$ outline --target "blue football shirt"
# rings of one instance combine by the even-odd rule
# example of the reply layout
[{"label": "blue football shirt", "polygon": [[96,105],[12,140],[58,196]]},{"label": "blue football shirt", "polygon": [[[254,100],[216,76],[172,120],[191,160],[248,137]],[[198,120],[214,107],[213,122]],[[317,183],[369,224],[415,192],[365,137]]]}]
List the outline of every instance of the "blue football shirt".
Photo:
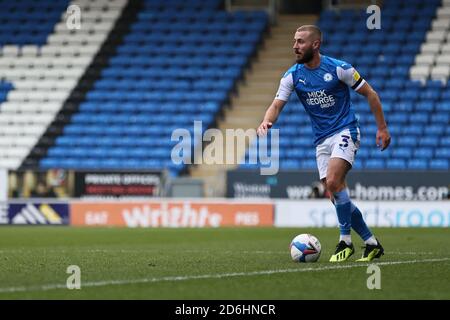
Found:
[{"label": "blue football shirt", "polygon": [[350,88],[357,90],[361,88],[365,82],[354,68],[349,63],[323,55],[321,55],[321,61],[319,66],[314,69],[310,69],[302,64],[295,64],[286,72],[280,82],[280,86],[276,95],[275,99],[279,99],[287,102],[292,92],[295,91],[310,118],[314,135],[314,144],[317,145],[326,138],[346,128],[355,129],[359,126],[350,98]]}]

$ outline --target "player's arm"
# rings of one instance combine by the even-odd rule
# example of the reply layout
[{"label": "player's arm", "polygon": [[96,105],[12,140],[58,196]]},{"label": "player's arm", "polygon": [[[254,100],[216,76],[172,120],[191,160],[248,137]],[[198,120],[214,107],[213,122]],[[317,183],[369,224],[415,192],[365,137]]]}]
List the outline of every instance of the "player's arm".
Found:
[{"label": "player's arm", "polygon": [[268,130],[271,128],[278,118],[278,117],[286,103],[287,102],[279,99],[274,99],[272,103],[269,107],[266,112],[263,120],[258,128],[257,132],[259,136],[263,136],[267,134]]},{"label": "player's arm", "polygon": [[337,72],[338,78],[358,93],[366,97],[372,112],[374,114],[378,129],[376,136],[376,142],[377,146],[381,146],[381,150],[385,149],[389,146],[391,139],[384,116],[380,100],[378,95],[374,89],[367,83],[351,65],[345,63],[337,67]]},{"label": "player's arm", "polygon": [[259,126],[256,133],[260,136],[264,136],[277,120],[282,110],[286,103],[289,99],[289,97],[294,89],[293,86],[293,81],[292,74],[288,73],[280,80],[280,85],[275,98],[272,103],[269,107],[266,112],[263,120]]},{"label": "player's arm", "polygon": [[381,102],[377,93],[366,81],[357,91],[360,94],[366,97],[371,110],[374,115],[376,122],[378,128],[376,136],[376,142],[377,146],[381,147],[381,152],[389,146],[391,139],[384,116],[382,108]]}]

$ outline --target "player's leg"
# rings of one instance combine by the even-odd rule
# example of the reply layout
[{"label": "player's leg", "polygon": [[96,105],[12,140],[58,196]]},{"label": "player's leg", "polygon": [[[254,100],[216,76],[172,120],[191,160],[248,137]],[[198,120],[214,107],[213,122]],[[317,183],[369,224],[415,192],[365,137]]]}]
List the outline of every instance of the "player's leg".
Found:
[{"label": "player's leg", "polygon": [[[351,218],[351,226],[353,230],[355,230],[364,241],[366,245],[362,258],[356,261],[371,261],[375,258],[379,258],[384,254],[384,250],[379,240],[375,238],[364,220],[361,211],[353,203],[348,196],[348,189],[344,181],[344,189],[341,190],[340,198],[344,199],[348,198],[350,202]],[[354,251],[350,236],[345,235],[347,232],[342,233],[342,228],[341,230],[340,241],[336,247],[336,251],[329,261],[335,262],[348,260],[346,259],[352,255]],[[340,213],[342,216],[342,208],[336,205],[334,197],[331,196],[331,200],[336,207],[336,211],[338,212],[338,219]],[[323,179],[324,186],[328,188],[326,179]],[[343,222],[339,221],[340,228]],[[332,195],[330,187],[328,192]]]},{"label": "player's leg", "polygon": [[[345,181],[345,176],[350,168],[344,163],[338,163],[342,166],[341,170],[336,170],[334,163],[337,162],[330,159],[332,155],[333,147],[335,144],[335,136],[333,136],[328,138],[316,147],[316,154],[317,162],[320,178],[326,189],[330,195],[332,201],[335,206],[335,197],[328,186],[327,178],[330,178],[333,186],[338,180]],[[352,255],[354,251],[349,232],[345,232],[345,235],[340,236],[348,241],[346,242],[343,240],[338,243],[335,254],[331,257],[330,261],[336,262],[340,261],[344,261],[348,259],[348,257]],[[351,221],[347,221],[346,228],[350,230]],[[332,167],[330,172],[330,162]],[[341,176],[339,179],[338,175],[339,173]]]},{"label": "player's leg", "polygon": [[[359,147],[359,134],[358,130],[351,130],[347,129],[334,137],[334,142],[332,154],[331,154],[327,172],[326,183],[329,193],[333,195],[335,205],[337,211],[341,234],[341,240],[345,241],[347,245],[351,242],[350,233],[350,227],[354,229],[366,244],[366,249],[363,258],[369,256],[370,260],[383,254],[383,249],[371,232],[364,220],[360,210],[351,202],[348,189],[345,182],[346,176],[351,169],[355,158],[356,152]],[[375,252],[376,254],[370,253]]]},{"label": "player's leg", "polygon": [[354,247],[351,240],[352,215],[351,210],[351,202],[346,188],[345,179],[346,175],[351,168],[351,165],[346,160],[339,158],[330,158],[328,165],[327,175],[324,182],[335,206],[339,224],[340,233],[339,242],[334,253],[330,259],[330,262],[339,262],[346,261],[354,252]]},{"label": "player's leg", "polygon": [[[351,226],[354,231],[364,240],[362,241],[370,241],[373,236],[370,230],[367,226],[364,220],[361,212],[357,206],[350,199],[351,207]],[[327,189],[326,180],[326,178],[321,181],[325,189]],[[335,203],[332,195],[330,195],[330,199],[334,206]],[[347,186],[345,183],[345,190],[349,195],[349,191]]]},{"label": "player's leg", "polygon": [[[370,241],[373,236],[371,232],[367,226],[364,220],[361,212],[357,206],[350,199],[351,213],[351,226],[354,231],[365,241]],[[349,197],[349,191],[347,186],[345,182],[344,192],[345,190],[346,194],[344,198],[348,195]],[[326,183],[326,179],[323,179],[322,182],[326,190],[327,188]],[[334,197],[330,194],[330,199],[334,205],[335,204]],[[351,238],[343,238],[350,240],[346,242],[351,242]]]}]

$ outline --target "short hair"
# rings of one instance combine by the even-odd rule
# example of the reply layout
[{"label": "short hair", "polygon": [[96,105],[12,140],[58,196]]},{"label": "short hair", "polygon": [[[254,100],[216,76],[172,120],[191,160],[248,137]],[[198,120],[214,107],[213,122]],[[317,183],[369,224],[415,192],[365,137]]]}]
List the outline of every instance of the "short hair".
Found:
[{"label": "short hair", "polygon": [[319,39],[322,43],[322,33],[319,27],[318,27],[314,25],[303,25],[297,29],[297,32],[303,31],[307,31],[311,33],[315,39]]}]

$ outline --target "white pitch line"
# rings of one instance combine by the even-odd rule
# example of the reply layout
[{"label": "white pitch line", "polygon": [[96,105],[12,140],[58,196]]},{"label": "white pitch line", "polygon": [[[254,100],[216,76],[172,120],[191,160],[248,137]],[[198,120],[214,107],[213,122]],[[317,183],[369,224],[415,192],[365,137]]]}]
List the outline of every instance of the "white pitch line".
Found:
[{"label": "white pitch line", "polygon": [[[68,252],[72,253],[76,252],[77,253],[81,252],[84,253],[140,253],[138,254],[147,253],[160,252],[162,249],[144,249],[140,250],[134,249],[78,249],[70,250],[65,248],[63,249],[55,249],[42,248],[38,249],[48,252],[60,252],[64,253]],[[252,251],[248,250],[244,251],[230,250],[226,250],[224,251],[220,251],[220,253],[227,254],[276,254],[289,255],[289,250],[283,251],[272,251],[256,250]],[[390,251],[386,253],[390,255],[435,255],[439,253],[434,252],[394,251]],[[218,251],[208,250],[183,250],[184,253],[197,253],[216,254]],[[35,249],[24,250],[18,249],[12,249],[10,250],[0,250],[0,254],[3,253],[22,253],[35,250]]]},{"label": "white pitch line", "polygon": [[[182,281],[204,279],[217,279],[233,277],[249,276],[268,275],[273,274],[292,273],[321,271],[345,269],[365,267],[372,263],[353,263],[354,264],[334,265],[313,268],[315,267],[289,269],[267,270],[248,272],[243,272],[216,274],[197,275],[175,276],[171,276],[156,278],[148,278],[124,280],[111,280],[88,282],[81,283],[81,288],[90,287],[97,287],[113,285],[119,285],[140,284],[170,281]],[[28,292],[33,291],[44,291],[68,288],[63,284],[49,284],[45,285],[28,287],[10,287],[0,288],[0,293]],[[437,259],[429,259],[402,261],[380,262],[373,263],[380,266],[389,265],[411,264],[450,261],[450,258],[441,258]]]},{"label": "white pitch line", "polygon": [[440,253],[434,252],[422,252],[404,251],[389,251],[388,254],[391,255],[435,255]]}]

